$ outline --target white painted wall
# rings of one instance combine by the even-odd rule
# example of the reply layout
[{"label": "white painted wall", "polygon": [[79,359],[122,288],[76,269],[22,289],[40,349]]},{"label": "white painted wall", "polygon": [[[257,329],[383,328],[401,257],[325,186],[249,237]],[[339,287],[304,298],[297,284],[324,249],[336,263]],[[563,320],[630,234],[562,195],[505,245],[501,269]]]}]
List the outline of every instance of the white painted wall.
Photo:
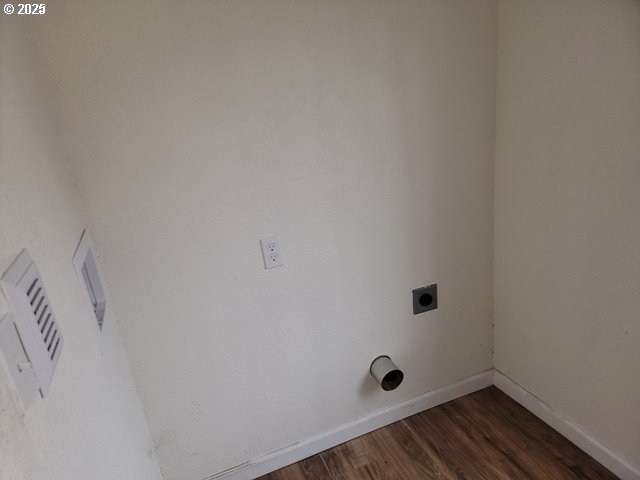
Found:
[{"label": "white painted wall", "polygon": [[[491,367],[493,149],[496,29],[494,1],[275,0],[271,1],[161,2],[57,2],[34,32],[65,137],[76,182],[93,219],[92,234],[102,253],[105,273],[166,479],[197,480],[372,412]],[[380,391],[367,375],[371,359],[386,352],[406,371],[405,383],[395,392]],[[436,312],[413,317],[411,309],[411,289],[437,281],[441,305]],[[266,272],[263,268],[258,239],[279,233],[288,266]]]},{"label": "white painted wall", "polygon": [[[0,198],[0,272],[7,268],[22,248],[27,246],[40,269],[66,341],[47,400],[37,398],[25,415],[4,365],[0,359],[0,480],[43,480],[98,479],[149,480],[160,478],[157,462],[151,455],[151,440],[117,328],[113,319],[101,348],[98,329],[83,294],[71,260],[84,223],[56,136],[56,131],[34,69],[29,41],[22,32],[18,18],[1,15],[0,20]],[[0,316],[9,310],[0,294]]]},{"label": "white painted wall", "polygon": [[499,3],[498,79],[495,212],[495,366],[598,440],[636,466],[640,466],[640,164],[640,2],[633,0],[507,0]]}]

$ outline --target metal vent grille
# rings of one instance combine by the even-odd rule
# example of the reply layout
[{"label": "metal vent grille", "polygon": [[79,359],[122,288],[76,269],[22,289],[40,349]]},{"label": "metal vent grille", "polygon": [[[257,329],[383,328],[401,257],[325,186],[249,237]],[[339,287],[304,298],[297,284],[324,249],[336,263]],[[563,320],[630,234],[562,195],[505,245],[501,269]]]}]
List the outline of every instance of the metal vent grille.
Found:
[{"label": "metal vent grille", "polygon": [[40,273],[36,265],[32,260],[27,250],[23,250],[0,280],[1,285],[9,304],[15,319],[15,324],[30,364],[38,381],[42,397],[47,394],[63,345],[63,340],[57,320],[52,308]]}]

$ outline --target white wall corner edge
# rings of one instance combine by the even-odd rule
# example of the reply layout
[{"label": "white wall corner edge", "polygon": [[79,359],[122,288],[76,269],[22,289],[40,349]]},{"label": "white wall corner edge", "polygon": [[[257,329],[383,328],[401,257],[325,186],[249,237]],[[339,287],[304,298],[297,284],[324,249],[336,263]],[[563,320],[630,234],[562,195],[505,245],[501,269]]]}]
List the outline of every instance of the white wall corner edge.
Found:
[{"label": "white wall corner edge", "polygon": [[493,369],[493,384],[499,389],[537,417],[549,425],[607,468],[622,480],[640,480],[640,469],[632,465],[599,442],[586,432],[577,426],[536,396],[522,387],[499,371]]},{"label": "white wall corner edge", "polygon": [[205,478],[202,480],[250,480],[306,458],[380,428],[431,408],[490,386],[493,384],[493,370],[488,370],[433,390],[398,404],[383,408],[357,420],[339,426],[334,429],[256,458],[247,462]]}]

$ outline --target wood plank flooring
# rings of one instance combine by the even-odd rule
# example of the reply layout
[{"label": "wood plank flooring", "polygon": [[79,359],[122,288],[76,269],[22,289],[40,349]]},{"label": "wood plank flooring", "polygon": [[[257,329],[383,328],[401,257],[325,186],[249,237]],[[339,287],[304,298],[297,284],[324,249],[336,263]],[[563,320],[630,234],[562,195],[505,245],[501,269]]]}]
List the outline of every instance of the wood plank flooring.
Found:
[{"label": "wood plank flooring", "polygon": [[298,480],[302,479],[325,480],[450,479],[511,480],[516,479],[539,480],[569,480],[573,479],[604,480],[618,478],[596,461],[496,388],[491,387],[439,406],[365,435],[262,477],[259,480]]}]

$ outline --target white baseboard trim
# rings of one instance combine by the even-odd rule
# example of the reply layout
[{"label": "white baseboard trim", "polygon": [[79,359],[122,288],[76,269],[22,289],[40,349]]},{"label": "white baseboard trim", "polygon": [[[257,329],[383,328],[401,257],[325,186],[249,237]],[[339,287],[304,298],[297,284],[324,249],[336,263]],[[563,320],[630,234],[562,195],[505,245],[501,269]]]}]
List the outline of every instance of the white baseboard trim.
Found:
[{"label": "white baseboard trim", "polygon": [[640,470],[629,463],[610,450],[534,395],[517,384],[500,372],[492,369],[434,390],[399,404],[384,408],[350,423],[344,424],[334,429],[259,457],[232,468],[205,478],[204,480],[250,480],[306,458],[377,429],[439,405],[490,386],[494,385],[514,400],[567,438],[623,480],[640,480]]},{"label": "white baseboard trim", "polygon": [[384,408],[357,420],[340,426],[330,431],[275,451],[209,477],[202,480],[250,480],[306,458],[360,436],[423,411],[492,385],[493,381],[493,370],[489,370],[445,386],[441,387],[399,404]]},{"label": "white baseboard trim", "polygon": [[493,384],[507,395],[564,436],[623,480],[640,480],[640,471],[593,438],[587,433],[564,417],[534,395],[514,382],[499,371],[494,370],[493,379]]}]

